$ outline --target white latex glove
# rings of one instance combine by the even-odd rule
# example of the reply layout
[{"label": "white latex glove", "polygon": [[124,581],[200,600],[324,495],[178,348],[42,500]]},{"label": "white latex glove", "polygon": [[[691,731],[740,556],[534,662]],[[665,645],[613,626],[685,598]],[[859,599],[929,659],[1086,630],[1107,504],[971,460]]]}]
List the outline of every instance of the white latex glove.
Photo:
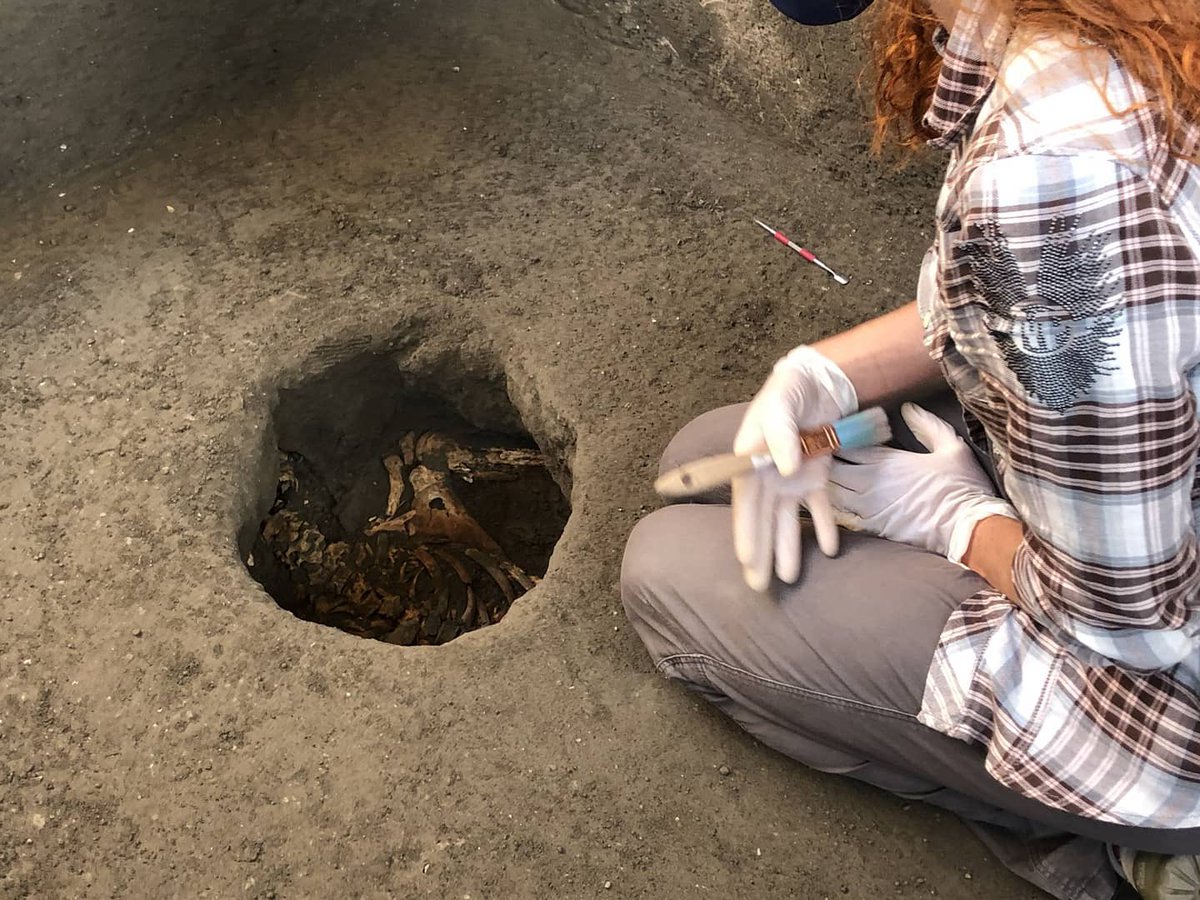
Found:
[{"label": "white latex glove", "polygon": [[768,453],[776,464],[736,478],[732,481],[734,545],[747,585],[760,592],[770,586],[772,571],[787,584],[798,579],[801,565],[800,505],[806,506],[814,522],[819,547],[827,556],[837,554],[839,533],[826,491],[831,461],[829,456],[802,458],[798,433],[830,423],[854,412],[859,404],[852,383],[836,364],[808,346],[800,346],[776,363],[773,372],[753,399],[735,436],[734,451],[740,454]]},{"label": "white latex glove", "polygon": [[1019,518],[1011,505],[996,496],[992,484],[967,445],[946,421],[910,402],[900,412],[916,437],[931,452],[921,453],[882,447],[840,451],[832,466],[830,498],[838,511],[838,522],[852,530],[866,531],[893,541],[911,544],[945,556],[960,565],[976,525],[987,516],[998,515]]}]

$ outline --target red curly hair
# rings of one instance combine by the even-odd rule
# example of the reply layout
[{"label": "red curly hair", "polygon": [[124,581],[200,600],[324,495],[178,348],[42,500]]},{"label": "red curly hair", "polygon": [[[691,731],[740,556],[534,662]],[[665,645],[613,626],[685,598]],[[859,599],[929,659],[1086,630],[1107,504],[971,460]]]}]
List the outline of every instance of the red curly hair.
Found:
[{"label": "red curly hair", "polygon": [[[1148,88],[1163,121],[1165,138],[1175,154],[1196,160],[1200,155],[1192,125],[1200,126],[1200,2],[1196,0],[988,0],[997,11],[1007,16],[1014,25],[1042,33],[1059,35],[1073,43],[1094,43],[1107,48],[1135,78]],[[905,147],[916,148],[931,136],[922,122],[937,83],[941,60],[930,40],[939,23],[925,0],[880,0],[872,43],[875,66],[875,145],[877,150],[893,140]],[[1113,109],[1114,116],[1129,111]]]}]

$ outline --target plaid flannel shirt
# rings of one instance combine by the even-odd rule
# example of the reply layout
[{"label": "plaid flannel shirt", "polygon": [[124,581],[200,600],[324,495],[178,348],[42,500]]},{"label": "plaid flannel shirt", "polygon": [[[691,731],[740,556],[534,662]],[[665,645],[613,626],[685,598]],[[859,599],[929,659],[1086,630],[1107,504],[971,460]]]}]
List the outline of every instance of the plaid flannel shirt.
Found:
[{"label": "plaid flannel shirt", "polygon": [[962,603],[945,626],[926,685],[920,721],[944,733],[985,746],[987,770],[1001,783],[1045,804],[1097,820],[1153,828],[1200,827],[1200,585],[1197,391],[1200,387],[1200,168],[1169,154],[1158,116],[1142,105],[1148,94],[1104,49],[1016,31],[968,1],[949,35],[941,34],[942,72],[927,122],[952,155],[937,210],[937,234],[922,271],[919,303],[928,347],[961,400],[974,433],[990,450],[1004,490],[1024,522],[1024,538],[1015,558],[1013,599],[985,589]]}]

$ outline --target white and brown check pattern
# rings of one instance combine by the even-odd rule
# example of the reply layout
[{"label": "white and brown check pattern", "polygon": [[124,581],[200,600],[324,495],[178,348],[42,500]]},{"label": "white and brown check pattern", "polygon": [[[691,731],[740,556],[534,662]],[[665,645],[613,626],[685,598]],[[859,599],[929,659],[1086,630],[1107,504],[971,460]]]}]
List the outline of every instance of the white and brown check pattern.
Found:
[{"label": "white and brown check pattern", "polygon": [[1048,805],[1104,821],[1155,828],[1200,827],[1200,579],[1197,391],[1200,383],[1200,168],[1170,154],[1144,90],[1104,50],[1021,33],[983,15],[970,0],[941,46],[944,69],[927,121],[952,156],[938,208],[938,234],[926,260],[919,300],[928,346],[968,411],[973,431],[990,448],[1005,492],[1023,519],[1026,534],[1013,566],[1017,598],[982,590],[952,614],[933,659],[920,720],[941,732],[986,746],[988,771],[1003,784]]}]

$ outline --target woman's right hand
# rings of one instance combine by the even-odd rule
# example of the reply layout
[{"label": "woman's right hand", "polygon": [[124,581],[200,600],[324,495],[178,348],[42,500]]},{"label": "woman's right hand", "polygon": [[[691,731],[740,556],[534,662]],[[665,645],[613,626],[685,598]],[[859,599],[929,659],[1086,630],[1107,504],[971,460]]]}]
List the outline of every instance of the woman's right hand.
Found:
[{"label": "woman's right hand", "polygon": [[840,420],[858,409],[858,400],[853,384],[836,364],[809,346],[800,346],[776,363],[771,375],[750,404],[734,440],[734,451],[742,455],[768,453],[775,464],[735,478],[732,483],[734,545],[747,584],[756,591],[766,591],[773,573],[786,583],[794,583],[799,577],[801,566],[800,506],[805,506],[812,517],[819,547],[828,557],[837,553],[839,534],[827,492],[831,459],[827,456],[803,458],[798,433]]}]

